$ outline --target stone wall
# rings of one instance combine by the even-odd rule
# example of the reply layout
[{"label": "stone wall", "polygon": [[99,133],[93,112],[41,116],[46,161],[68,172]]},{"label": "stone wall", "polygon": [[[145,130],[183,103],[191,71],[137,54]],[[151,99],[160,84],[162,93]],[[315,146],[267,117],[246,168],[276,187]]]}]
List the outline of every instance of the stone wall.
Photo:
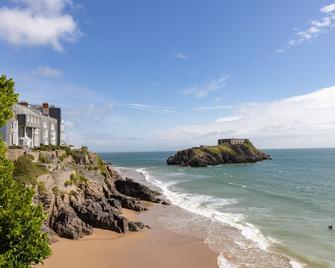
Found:
[{"label": "stone wall", "polygon": [[247,139],[219,139],[218,141],[218,145],[226,143],[228,143],[232,145],[245,144],[243,143],[247,142]]}]

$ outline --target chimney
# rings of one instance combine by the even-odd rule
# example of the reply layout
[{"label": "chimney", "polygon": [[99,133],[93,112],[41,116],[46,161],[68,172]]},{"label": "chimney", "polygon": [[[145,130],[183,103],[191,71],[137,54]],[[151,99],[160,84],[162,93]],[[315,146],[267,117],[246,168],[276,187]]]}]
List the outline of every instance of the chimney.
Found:
[{"label": "chimney", "polygon": [[29,106],[28,102],[24,101],[19,102],[20,105],[27,107]]},{"label": "chimney", "polygon": [[49,104],[46,102],[45,101],[42,105],[42,111],[43,115],[44,115],[48,116],[49,114]]}]

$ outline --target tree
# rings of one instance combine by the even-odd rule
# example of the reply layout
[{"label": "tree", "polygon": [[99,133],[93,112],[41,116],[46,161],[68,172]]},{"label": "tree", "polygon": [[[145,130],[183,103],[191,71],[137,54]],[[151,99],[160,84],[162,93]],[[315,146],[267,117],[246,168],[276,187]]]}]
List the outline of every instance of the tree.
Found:
[{"label": "tree", "polygon": [[[41,206],[33,203],[34,190],[21,184],[14,180],[13,175],[13,163],[6,158],[6,152],[7,148],[4,142],[0,138],[0,267],[17,268],[24,268],[39,263],[50,254],[47,235],[41,229],[46,216]],[[12,79],[8,79],[3,74],[0,78],[0,127],[4,125],[12,116],[12,107],[17,101],[18,95],[14,93],[15,84]]]}]

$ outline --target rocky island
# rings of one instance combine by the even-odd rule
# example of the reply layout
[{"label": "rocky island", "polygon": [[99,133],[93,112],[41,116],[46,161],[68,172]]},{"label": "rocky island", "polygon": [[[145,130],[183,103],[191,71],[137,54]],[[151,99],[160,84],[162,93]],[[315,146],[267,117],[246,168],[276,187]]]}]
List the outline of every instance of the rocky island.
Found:
[{"label": "rocky island", "polygon": [[249,139],[221,139],[218,141],[218,145],[212,146],[205,146],[195,147],[177,152],[174,156],[170,156],[167,160],[167,165],[175,165],[197,167],[203,167],[221,164],[238,163],[252,163],[269,159],[271,159],[270,156],[259,150],[251,143]]}]

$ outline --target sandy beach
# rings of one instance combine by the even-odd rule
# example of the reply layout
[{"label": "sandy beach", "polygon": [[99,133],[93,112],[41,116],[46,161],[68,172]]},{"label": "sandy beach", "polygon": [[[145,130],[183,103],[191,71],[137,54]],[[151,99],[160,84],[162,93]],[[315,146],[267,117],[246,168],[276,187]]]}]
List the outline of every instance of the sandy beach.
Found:
[{"label": "sandy beach", "polygon": [[206,268],[217,267],[217,258],[218,254],[210,250],[204,242],[198,239],[188,236],[178,234],[164,228],[162,223],[158,219],[164,207],[157,205],[150,205],[149,211],[140,213],[124,209],[122,214],[131,220],[141,220],[152,228],[135,233],[119,234],[107,230],[95,229],[93,235],[77,240],[59,239],[60,240],[52,245],[52,254],[49,258],[45,260],[44,265],[39,265],[36,267],[54,268],[58,267],[69,268],[83,268],[87,267],[114,268],[129,268],[133,267],[142,268],[155,268],[159,267],[166,268],[177,267],[188,268]]}]

